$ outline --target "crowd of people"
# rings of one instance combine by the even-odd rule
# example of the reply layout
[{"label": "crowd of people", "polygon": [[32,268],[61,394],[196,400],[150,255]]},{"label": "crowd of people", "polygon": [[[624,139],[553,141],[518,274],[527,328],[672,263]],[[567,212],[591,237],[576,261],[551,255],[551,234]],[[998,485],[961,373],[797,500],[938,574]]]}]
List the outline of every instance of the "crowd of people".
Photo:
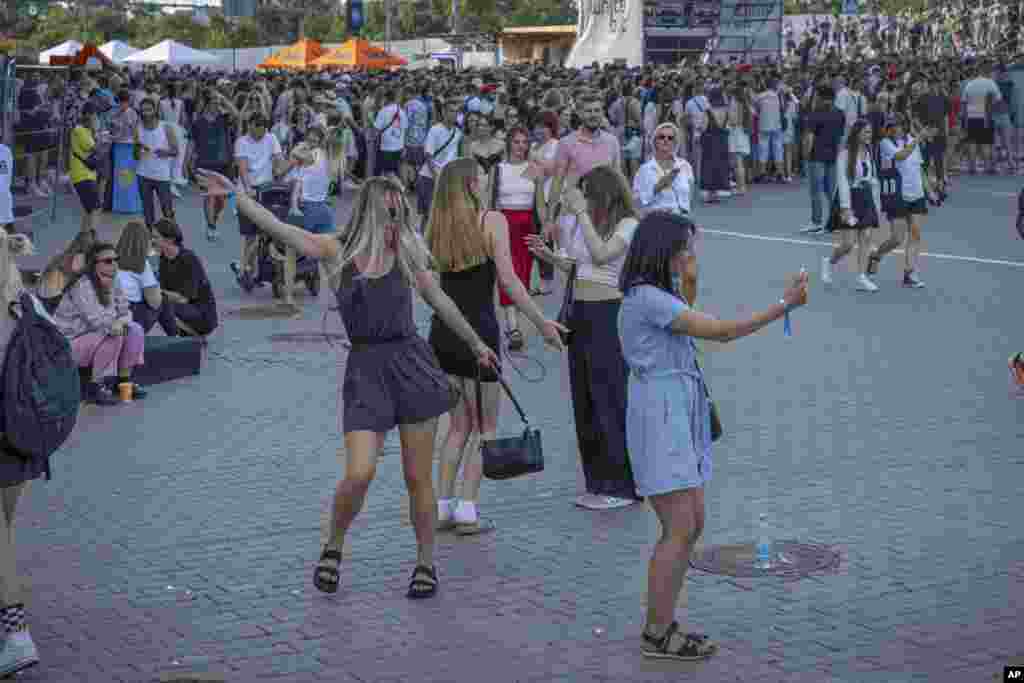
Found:
[{"label": "crowd of people", "polygon": [[[28,248],[11,214],[12,196],[43,196],[70,186],[81,207],[80,233],[45,267],[35,291],[86,374],[86,400],[112,406],[115,385],[129,383],[156,322],[166,335],[206,335],[218,326],[216,300],[199,252],[216,249],[235,212],[243,246],[232,270],[244,292],[255,286],[259,241],[266,235],[294,258],[313,259],[334,296],[351,344],[340,409],[347,459],[333,499],[331,533],[313,573],[319,591],[338,591],[345,536],[362,508],[386,434],[398,427],[417,550],[407,597],[430,598],[441,586],[433,548],[437,529],[468,536],[495,530],[481,513],[482,443],[496,437],[502,359],[527,347],[524,318],[551,348],[566,352],[585,491],[573,501],[584,510],[612,510],[649,500],[663,528],[650,562],[647,617],[640,647],[644,656],[698,660],[718,651],[709,636],[682,630],[673,615],[692,547],[704,528],[703,486],[712,475],[712,405],[699,361],[699,340],[731,341],[755,332],[807,302],[808,274],[793,276],[778,302],[743,320],[721,321],[698,311],[697,213],[736,196],[807,180],[810,218],[804,233],[833,235],[835,249],[821,262],[821,281],[832,283],[835,265],[855,251],[859,291],[877,292],[880,264],[893,249],[904,248],[900,284],[921,290],[918,263],[925,216],[946,201],[957,173],[1019,173],[1024,167],[1021,99],[1001,62],[883,58],[844,60],[826,56],[809,68],[783,64],[692,64],[636,70],[598,65],[576,71],[536,66],[434,73],[236,74],[152,68],[135,72],[74,73],[66,84],[31,73],[18,83],[15,143],[0,149],[0,284],[0,333],[14,325],[6,304],[25,288],[11,259]],[[0,675],[36,657],[18,595],[11,534],[1,534],[0,620],[9,635],[0,654]],[[18,470],[6,453],[0,459],[7,531],[24,484],[40,474]],[[203,226],[183,225],[176,204],[182,187],[193,180],[203,189]],[[566,297],[557,320],[548,319],[535,298],[553,292],[556,271],[564,274]],[[105,211],[135,214],[114,244],[96,238]],[[436,313],[426,340],[418,335],[412,319],[414,292]],[[267,192],[284,184],[291,199],[284,213],[266,205]],[[438,416],[452,415],[438,451],[436,482],[432,476]],[[209,243],[190,251],[183,236],[204,232]],[[54,149],[69,149],[65,168],[53,168]]]}]

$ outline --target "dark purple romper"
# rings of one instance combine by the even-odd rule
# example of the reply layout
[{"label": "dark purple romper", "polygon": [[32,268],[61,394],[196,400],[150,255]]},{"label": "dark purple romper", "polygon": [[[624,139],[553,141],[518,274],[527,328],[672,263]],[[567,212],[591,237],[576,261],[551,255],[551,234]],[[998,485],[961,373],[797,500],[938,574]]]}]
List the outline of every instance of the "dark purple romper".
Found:
[{"label": "dark purple romper", "polygon": [[343,406],[342,429],[344,433],[359,431],[387,432],[395,426],[422,422],[446,413],[456,404],[455,395],[431,348],[417,333],[413,319],[412,290],[396,264],[387,275],[374,278],[362,277],[350,263],[342,275],[341,285],[336,293],[341,316],[352,344],[342,389]]}]

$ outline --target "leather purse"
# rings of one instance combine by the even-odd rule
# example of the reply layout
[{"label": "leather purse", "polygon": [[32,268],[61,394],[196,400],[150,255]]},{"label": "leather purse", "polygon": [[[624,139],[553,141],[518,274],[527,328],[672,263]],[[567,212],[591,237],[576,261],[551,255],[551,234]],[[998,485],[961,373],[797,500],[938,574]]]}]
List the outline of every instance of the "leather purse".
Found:
[{"label": "leather purse", "polygon": [[563,343],[567,346],[571,343],[572,337],[572,329],[571,324],[572,312],[574,301],[574,291],[577,272],[577,265],[574,261],[570,268],[561,307],[557,316],[556,321],[560,324],[569,329],[569,332],[559,332]]},{"label": "leather purse", "polygon": [[710,428],[710,434],[712,443],[716,442],[723,436],[723,427],[718,412],[717,407],[710,394],[702,368],[698,361],[697,367],[709,406]]},{"label": "leather purse", "polygon": [[[481,450],[484,476],[493,480],[502,480],[544,471],[544,461],[540,431],[531,425],[521,406],[510,390],[509,386],[499,372],[498,380],[511,400],[524,424],[524,430],[520,436],[499,438],[481,441]],[[481,383],[478,375],[476,383],[476,400],[478,424],[482,424],[482,400]]]}]

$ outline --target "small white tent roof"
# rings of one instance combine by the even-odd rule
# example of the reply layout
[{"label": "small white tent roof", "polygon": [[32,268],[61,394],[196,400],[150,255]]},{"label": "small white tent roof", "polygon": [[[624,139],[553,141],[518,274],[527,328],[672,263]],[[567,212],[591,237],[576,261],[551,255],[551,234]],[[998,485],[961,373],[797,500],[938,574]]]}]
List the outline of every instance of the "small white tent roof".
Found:
[{"label": "small white tent roof", "polygon": [[39,58],[40,64],[47,65],[50,63],[50,58],[54,56],[72,56],[77,54],[84,48],[83,44],[73,40],[69,40],[40,53]]},{"label": "small white tent roof", "polygon": [[140,51],[125,42],[117,40],[113,40],[99,47],[99,51],[109,58],[114,64],[120,64],[128,57]]},{"label": "small white tent roof", "polygon": [[211,54],[194,49],[186,45],[170,40],[166,40],[147,49],[135,53],[123,60],[126,64],[153,64],[184,65],[210,65],[219,64],[219,58]]}]

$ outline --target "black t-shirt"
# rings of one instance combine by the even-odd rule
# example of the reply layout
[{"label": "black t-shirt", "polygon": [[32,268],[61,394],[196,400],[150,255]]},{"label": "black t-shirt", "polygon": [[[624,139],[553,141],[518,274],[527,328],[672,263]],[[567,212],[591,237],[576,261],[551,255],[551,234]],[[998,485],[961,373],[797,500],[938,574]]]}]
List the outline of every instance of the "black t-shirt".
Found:
[{"label": "black t-shirt", "polygon": [[205,321],[210,329],[199,332],[206,333],[217,327],[218,322],[216,304],[212,288],[201,262],[193,252],[185,248],[181,248],[177,257],[171,260],[161,255],[159,270],[159,281],[163,289],[176,292],[184,296],[188,301],[203,310]]},{"label": "black t-shirt", "polygon": [[815,162],[834,163],[837,159],[839,149],[845,129],[845,114],[839,109],[833,108],[829,110],[812,111],[806,116],[804,130],[814,134],[810,160]]},{"label": "black t-shirt", "polygon": [[949,112],[949,105],[946,97],[934,94],[926,94],[917,99],[914,105],[914,113],[917,118],[926,125],[930,127],[937,127],[940,132],[944,129],[943,124]]},{"label": "black t-shirt", "polygon": [[200,167],[203,163],[212,164],[230,164],[232,160],[232,151],[231,136],[228,118],[223,114],[218,114],[214,119],[208,119],[205,115],[195,116],[192,126],[192,143],[195,147],[196,153],[196,160]]}]

